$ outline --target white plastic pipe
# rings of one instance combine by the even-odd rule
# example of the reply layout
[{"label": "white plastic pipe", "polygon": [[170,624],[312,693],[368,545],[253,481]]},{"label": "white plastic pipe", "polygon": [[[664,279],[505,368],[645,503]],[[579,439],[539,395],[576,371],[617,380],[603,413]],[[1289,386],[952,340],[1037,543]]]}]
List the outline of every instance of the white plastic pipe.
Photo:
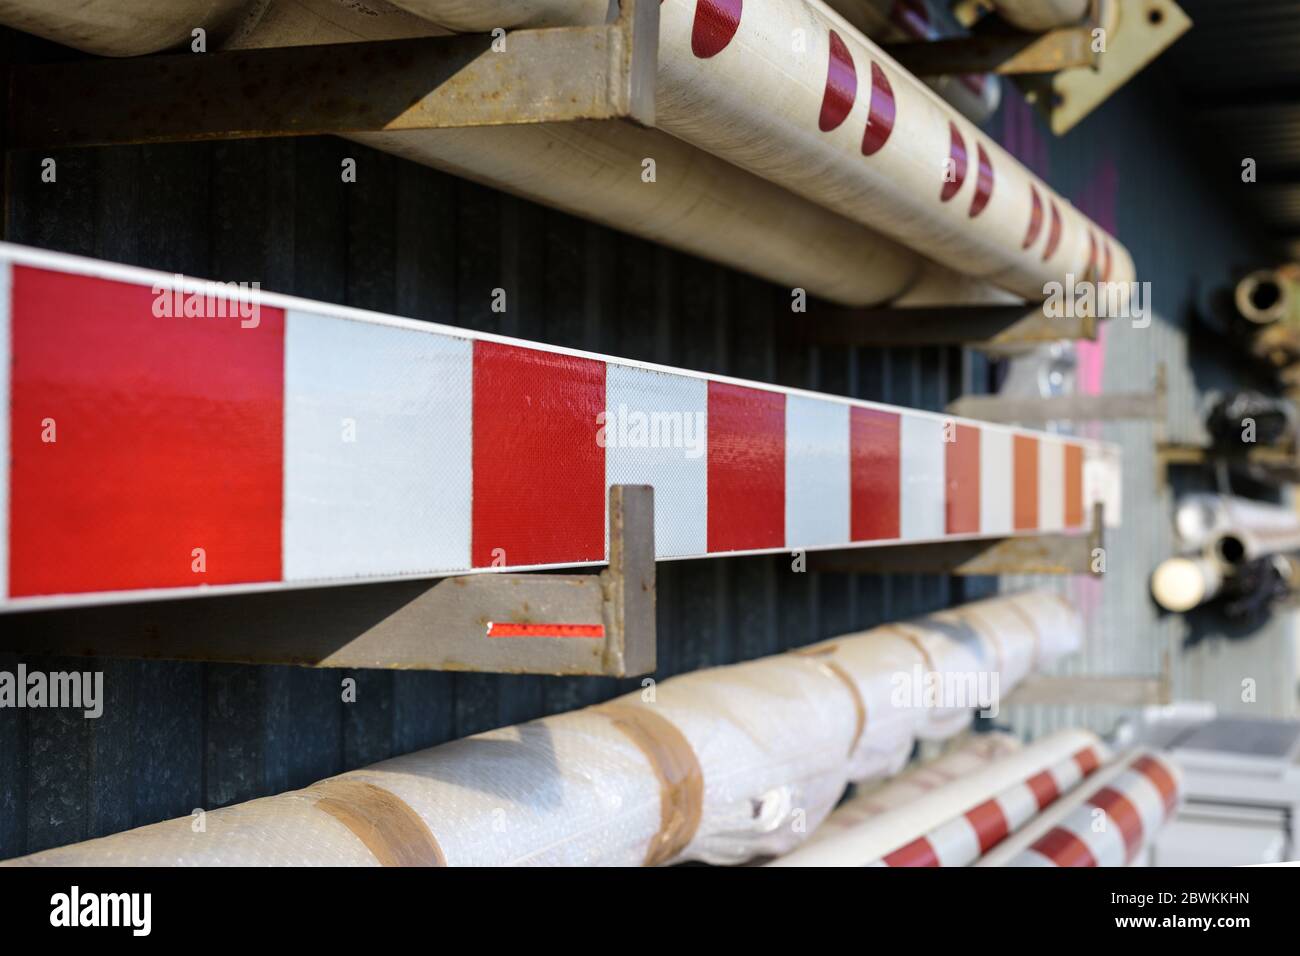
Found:
[{"label": "white plastic pipe", "polygon": [[1264,532],[1300,530],[1300,516],[1292,509],[1286,506],[1239,497],[1203,492],[1185,494],[1179,498],[1175,512],[1175,527],[1183,544],[1190,548],[1203,548],[1219,535],[1233,529]]},{"label": "white plastic pipe", "polygon": [[[663,133],[626,124],[573,124],[358,135],[356,141],[740,270],[847,305],[860,306],[891,301],[916,284],[928,266],[920,256],[859,225]],[[239,28],[222,44],[224,50],[401,38],[448,32],[380,0],[369,0],[365,7],[336,0],[274,0],[245,7]],[[148,9],[167,31],[133,30],[142,9],[135,3],[117,9],[103,4],[90,7],[68,0],[0,0],[0,22],[30,25],[32,10],[46,10],[47,37],[94,52],[126,55],[168,46],[195,22],[186,7]],[[927,282],[946,305],[989,293],[960,280],[945,281],[946,273],[932,272]],[[545,3],[516,4],[520,15],[545,13]],[[645,159],[656,162],[656,182],[642,180]],[[87,9],[105,20],[78,20]],[[81,41],[87,30],[96,36],[93,45]]]},{"label": "white plastic pipe", "polygon": [[[657,126],[683,140],[871,228],[959,272],[980,277],[1031,299],[1042,299],[1045,285],[1071,275],[1127,283],[1135,274],[1127,251],[854,29],[850,30],[816,0],[667,0],[661,6]],[[516,5],[506,0],[481,0],[468,10],[461,0],[399,0],[402,7],[451,30],[473,32],[517,25]],[[556,22],[581,22],[589,10],[583,0],[549,0]]]},{"label": "white plastic pipe", "polygon": [[[1011,788],[1023,787],[1026,781],[1056,765],[1073,761],[1076,755],[1100,753],[1100,742],[1094,734],[1081,730],[1068,730],[1058,732],[976,770],[901,807],[845,825],[838,825],[828,820],[831,830],[823,834],[821,829],[800,848],[768,865],[774,866],[864,866],[902,849]],[[1070,786],[1083,776],[1077,764],[1078,775],[1062,784]]]},{"label": "white plastic pipe", "polygon": [[[976,666],[985,652],[962,646],[976,639],[954,625],[954,614],[994,621],[1007,612],[1023,618],[1022,633],[987,637],[1040,646],[1046,666],[1054,649],[1077,646],[1081,626],[1056,597],[1032,593],[984,601],[951,611],[943,621],[922,618],[908,625],[925,640],[911,641],[884,627],[795,653],[682,675],[599,706],[493,731],[328,779],[309,788],[205,813],[203,833],[187,817],[15,860],[31,865],[307,865],[311,864],[608,865],[659,864],[681,860],[733,863],[792,850],[829,814],[849,781],[895,773],[907,759],[920,729],[937,730],[924,703],[891,698],[891,690],[928,661],[939,666]],[[954,733],[963,723],[947,719]]]},{"label": "white plastic pipe", "polygon": [[1175,613],[1186,612],[1214,598],[1220,592],[1223,582],[1223,573],[1217,561],[1200,556],[1169,558],[1162,562],[1152,575],[1151,588],[1153,597],[1162,608]]},{"label": "white plastic pipe", "polygon": [[1162,826],[1175,815],[1183,794],[1183,775],[1175,763],[1163,755],[1150,751],[1140,751],[1126,756],[1102,770],[978,861],[977,866],[1122,866],[1134,863]]},{"label": "white plastic pipe", "polygon": [[911,766],[896,776],[874,787],[862,788],[853,798],[842,803],[813,837],[820,838],[822,831],[833,824],[852,824],[903,806],[924,795],[1020,750],[1021,742],[1009,733],[967,734],[958,745],[955,741],[950,750],[933,759]]},{"label": "white plastic pipe", "polygon": [[264,2],[250,4],[250,0],[65,0],[0,0],[0,21],[8,26],[95,54],[111,56],[128,56],[149,53],[190,42],[195,29],[207,30],[214,49],[220,37],[236,27],[242,17]]}]

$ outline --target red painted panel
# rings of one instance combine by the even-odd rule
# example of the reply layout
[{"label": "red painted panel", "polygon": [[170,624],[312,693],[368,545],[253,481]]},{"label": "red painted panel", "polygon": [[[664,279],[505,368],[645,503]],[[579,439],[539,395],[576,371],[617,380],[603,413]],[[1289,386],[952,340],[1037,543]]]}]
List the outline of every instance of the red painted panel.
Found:
[{"label": "red painted panel", "polygon": [[1005,839],[1009,832],[1009,824],[999,804],[993,799],[970,809],[965,815],[977,835],[981,854],[986,853],[993,847]]},{"label": "red painted panel", "polygon": [[829,132],[839,127],[849,115],[856,99],[858,81],[854,62],[851,53],[839,34],[832,29],[829,33],[829,62],[827,78],[819,122],[819,130]]},{"label": "red painted panel", "polygon": [[896,118],[896,101],[892,87],[883,69],[873,61],[871,65],[872,83],[869,104],[868,122],[861,148],[863,155],[870,156],[882,149],[891,136]]},{"label": "red painted panel", "polygon": [[708,385],[708,550],[712,552],[780,548],[785,542],[785,394],[710,381]]},{"label": "red painted panel", "polygon": [[1032,849],[1051,860],[1059,867],[1096,867],[1096,861],[1091,852],[1083,841],[1066,829],[1055,827],[1032,845]]},{"label": "red painted panel", "polygon": [[1013,524],[1015,531],[1036,530],[1038,526],[1038,500],[1039,460],[1038,439],[1015,434],[1013,441]]},{"label": "red painted panel", "polygon": [[980,529],[980,444],[981,432],[978,426],[956,425],[954,436],[955,440],[945,444],[946,502],[946,534],[978,533]]},{"label": "red painted panel", "polygon": [[1083,526],[1087,520],[1084,497],[1084,450],[1080,445],[1065,444],[1064,478],[1065,526],[1071,528]]},{"label": "red painted panel", "polygon": [[854,541],[897,539],[900,535],[900,419],[898,414],[857,407],[850,409],[851,501],[851,536]]},{"label": "red painted panel", "polygon": [[[256,327],[242,328],[240,317],[156,317],[151,287],[14,265],[12,291],[13,374],[11,424],[10,593],[15,596],[276,581],[281,577],[283,378],[284,312],[262,306]],[[44,420],[54,420],[55,442],[43,441]]]},{"label": "red painted panel", "polygon": [[1088,802],[1093,806],[1102,810],[1120,829],[1126,848],[1126,862],[1131,862],[1142,847],[1143,837],[1143,828],[1140,814],[1134,804],[1125,796],[1111,787],[1102,787],[1089,798]]},{"label": "red painted panel", "polygon": [[939,867],[940,863],[931,844],[924,836],[882,857],[884,861],[890,867]]},{"label": "red painted panel", "polygon": [[476,340],[473,363],[473,455],[472,562],[475,567],[498,565],[517,566],[603,560],[605,549],[605,450],[597,443],[598,415],[604,410],[606,366],[603,362]]}]

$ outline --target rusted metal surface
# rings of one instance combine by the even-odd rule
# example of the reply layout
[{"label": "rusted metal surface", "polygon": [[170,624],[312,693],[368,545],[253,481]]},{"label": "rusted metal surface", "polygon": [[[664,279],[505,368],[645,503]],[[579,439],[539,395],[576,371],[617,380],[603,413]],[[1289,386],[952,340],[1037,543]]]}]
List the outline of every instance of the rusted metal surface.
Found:
[{"label": "rusted metal surface", "polygon": [[1052,342],[1064,339],[1096,339],[1097,320],[1090,316],[1048,318],[1040,306],[1020,305],[981,305],[931,308],[847,309],[829,311],[783,326],[791,342],[806,345],[835,345],[885,347],[961,344],[976,348],[1001,348]]},{"label": "rusted metal surface", "polygon": [[[630,676],[654,671],[656,660],[653,488],[615,485],[610,490],[611,564],[605,571],[585,575],[509,574],[451,577],[434,584],[415,582],[183,601],[169,601],[19,614],[7,619],[0,646],[16,653],[363,668],[463,671],[517,674]],[[507,630],[541,632],[519,637],[493,636],[489,624],[512,626]]]},{"label": "rusted metal surface", "polygon": [[15,67],[9,90],[11,146],[60,147],[457,128],[626,118],[649,126],[654,124],[654,82],[658,35],[658,4],[640,0],[626,0],[615,24],[513,32],[497,50],[491,35],[470,35],[106,60]]}]

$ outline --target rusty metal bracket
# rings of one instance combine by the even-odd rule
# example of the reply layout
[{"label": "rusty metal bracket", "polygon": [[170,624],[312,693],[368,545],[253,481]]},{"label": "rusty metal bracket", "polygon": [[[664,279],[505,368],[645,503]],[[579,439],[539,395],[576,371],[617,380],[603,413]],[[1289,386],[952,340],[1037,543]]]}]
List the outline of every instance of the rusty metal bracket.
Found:
[{"label": "rusty metal bracket", "polygon": [[614,485],[609,498],[609,566],[597,574],[481,574],[446,578],[432,585],[424,581],[33,611],[7,615],[0,631],[0,649],[26,654],[146,658],[357,668],[414,669],[567,675],[629,676],[653,672],[656,662],[654,509],[652,487]]},{"label": "rusty metal bracket", "polygon": [[1068,67],[1052,75],[1031,75],[1018,77],[1016,81],[1029,102],[1033,103],[1056,135],[1063,135],[1093,111],[1192,27],[1192,21],[1174,0],[1113,0],[1110,18],[1101,20],[1106,39],[1106,50],[1095,65]]},{"label": "rusty metal bracket", "polygon": [[1082,574],[1100,577],[1105,567],[1097,561],[1098,553],[1104,549],[1103,506],[1097,503],[1094,507],[1092,528],[1086,535],[1049,534],[891,546],[887,548],[868,548],[813,552],[808,555],[810,570],[833,573],[905,574],[942,574],[960,576],[1018,574]]},{"label": "rusty metal bracket", "polygon": [[43,148],[327,134],[345,134],[614,119],[653,125],[659,22],[659,0],[620,0],[620,16],[611,24],[514,31],[499,41],[488,35],[465,35],[197,54],[168,55],[13,66],[9,79],[9,146]]},{"label": "rusty metal bracket", "polygon": [[905,68],[919,76],[954,75],[970,73],[992,73],[1004,75],[1043,74],[1078,67],[1096,69],[1103,54],[1094,48],[1093,32],[1108,22],[1112,0],[1091,0],[1088,13],[1082,23],[1037,34],[1026,33],[1010,27],[995,18],[983,19],[972,25],[972,35],[933,41],[886,44],[883,48]]},{"label": "rusty metal bracket", "polygon": [[979,305],[946,307],[908,307],[889,309],[834,309],[779,324],[779,332],[788,344],[884,347],[947,345],[965,345],[973,348],[998,351],[1068,339],[1096,340],[1098,320],[1089,315],[1050,319],[1040,305]]},{"label": "rusty metal bracket", "polygon": [[1110,707],[1129,709],[1168,705],[1172,699],[1171,687],[1167,677],[1087,676],[1065,676],[1030,675],[1020,682],[1004,701],[1004,706],[1042,705],[1055,706]]},{"label": "rusty metal bracket", "polygon": [[953,415],[1000,423],[1032,424],[1053,421],[1102,421],[1135,420],[1165,422],[1167,407],[1166,369],[1162,364],[1157,367],[1156,381],[1153,391],[1144,393],[1118,393],[1094,395],[1066,395],[1036,398],[1022,398],[997,395],[978,395],[964,396],[949,404],[947,411]]}]

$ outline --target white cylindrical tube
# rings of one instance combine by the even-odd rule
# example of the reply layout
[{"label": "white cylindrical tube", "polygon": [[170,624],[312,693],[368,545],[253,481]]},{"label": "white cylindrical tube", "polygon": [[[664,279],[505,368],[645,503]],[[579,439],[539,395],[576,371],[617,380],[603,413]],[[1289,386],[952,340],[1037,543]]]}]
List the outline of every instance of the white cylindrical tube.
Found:
[{"label": "white cylindrical tube", "polygon": [[1239,497],[1205,492],[1185,494],[1179,498],[1175,512],[1175,528],[1183,544],[1190,548],[1203,548],[1220,534],[1235,528],[1251,531],[1300,530],[1300,516],[1292,509],[1286,506]]},{"label": "white cylindrical tube", "polygon": [[1219,592],[1223,583],[1223,574],[1218,562],[1199,556],[1169,558],[1159,564],[1151,578],[1152,594],[1157,603],[1166,610],[1178,613],[1186,612],[1214,598]]},{"label": "white cylindrical tube", "polygon": [[243,17],[257,15],[268,0],[170,0],[162,5],[155,0],[0,0],[0,22],[19,30],[98,55],[129,56],[151,53],[189,42],[195,29],[207,30],[214,49],[221,37],[237,27]]},{"label": "white cylindrical tube", "polygon": [[[668,0],[661,6],[657,126],[687,142],[874,229],[958,271],[983,278],[1029,298],[1043,299],[1046,285],[1071,275],[1127,284],[1135,275],[1127,251],[854,29],[807,0]],[[450,30],[477,31],[515,24],[514,5],[504,0],[481,0],[469,13],[458,0],[400,0],[399,5]],[[557,20],[583,16],[580,0],[551,0]]]},{"label": "white cylindrical tube", "polygon": [[1171,760],[1154,752],[1140,751],[1110,765],[977,862],[977,866],[1122,866],[1132,864],[1162,826],[1174,816],[1182,796],[1182,773]]},{"label": "white cylindrical tube", "polygon": [[1261,326],[1281,322],[1300,323],[1300,265],[1293,264],[1276,269],[1258,270],[1249,274],[1238,283],[1234,291],[1234,303],[1239,314],[1250,323]]},{"label": "white cylindrical tube", "polygon": [[1285,528],[1265,529],[1241,527],[1231,527],[1217,534],[1207,544],[1204,557],[1217,563],[1221,571],[1226,574],[1233,573],[1243,565],[1266,556],[1300,551],[1300,528]]},{"label": "white cylindrical tube", "polygon": [[[1066,730],[1054,734],[922,796],[904,806],[834,830],[823,837],[816,833],[804,846],[768,865],[778,866],[863,866],[901,852],[891,865],[901,865],[903,857],[914,859],[913,844],[1002,794],[1019,787],[1036,803],[1032,784],[1025,783],[1060,766],[1061,780],[1051,777],[1054,798],[1058,786],[1070,787],[1095,767],[1103,751],[1095,734],[1080,730]],[[944,851],[952,862],[946,865],[961,865],[959,842],[945,837]],[[970,859],[978,857],[979,833],[973,830],[976,852]],[[1020,798],[1008,795],[1008,801]]]},{"label": "white cylindrical tube", "polygon": [[[937,665],[964,664],[941,643],[974,640],[945,621],[912,621],[917,633],[932,635],[927,644],[914,643],[880,628],[808,650],[682,675],[595,707],[493,731],[351,772],[287,794],[208,812],[202,834],[185,818],[26,857],[19,863],[96,865],[412,863],[462,865],[654,865],[687,860],[728,863],[791,851],[829,814],[849,781],[894,772],[906,761],[927,709],[890,697],[896,676],[923,660],[922,645]],[[971,606],[992,622],[1010,601],[1042,631],[1060,626],[1061,607],[1053,601],[1020,594]]]},{"label": "white cylindrical tube", "polygon": [[996,12],[1009,23],[1027,32],[1043,32],[1057,28],[1076,25],[1082,22],[1087,12],[1089,0],[991,0]]}]

